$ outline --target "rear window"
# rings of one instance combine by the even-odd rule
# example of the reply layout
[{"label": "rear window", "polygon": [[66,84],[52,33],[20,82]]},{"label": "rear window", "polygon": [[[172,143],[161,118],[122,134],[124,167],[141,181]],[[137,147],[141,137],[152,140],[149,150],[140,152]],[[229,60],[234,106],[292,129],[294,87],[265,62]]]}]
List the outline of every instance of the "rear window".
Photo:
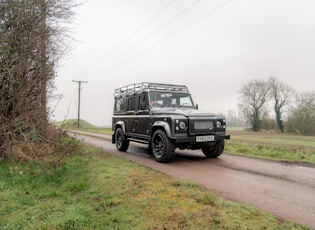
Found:
[{"label": "rear window", "polygon": [[116,99],[115,102],[114,111],[117,112],[125,112],[126,110],[126,99]]}]

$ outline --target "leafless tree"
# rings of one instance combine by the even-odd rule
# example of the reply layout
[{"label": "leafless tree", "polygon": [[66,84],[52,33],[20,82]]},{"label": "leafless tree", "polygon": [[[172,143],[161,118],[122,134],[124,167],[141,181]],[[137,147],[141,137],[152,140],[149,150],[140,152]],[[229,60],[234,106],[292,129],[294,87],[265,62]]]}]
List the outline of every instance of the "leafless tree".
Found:
[{"label": "leafless tree", "polygon": [[292,97],[294,93],[294,92],[293,88],[286,84],[279,81],[274,77],[270,77],[269,79],[270,93],[270,97],[273,98],[274,102],[274,109],[276,117],[277,126],[281,132],[284,132],[284,124],[282,116],[285,108],[287,106],[291,103]]},{"label": "leafless tree", "polygon": [[297,132],[306,135],[314,134],[315,132],[315,91],[306,91],[298,94],[295,106],[291,109],[287,123],[287,128],[289,132]]},{"label": "leafless tree", "polygon": [[25,1],[15,0],[1,0],[0,3],[0,155],[5,154],[5,151],[14,144],[22,140],[29,141],[36,139],[44,139],[47,135],[48,123],[47,96],[53,89],[53,82],[57,60],[64,55],[68,48],[69,36],[69,30],[66,28],[71,19],[73,14],[72,10],[75,5],[71,0],[29,0]]},{"label": "leafless tree", "polygon": [[262,80],[258,79],[254,79],[247,84],[244,84],[239,92],[240,96],[241,103],[239,104],[239,108],[242,112],[248,119],[251,125],[252,129],[256,132],[260,130],[261,128],[261,117],[263,113],[264,106],[266,102],[268,99],[269,92],[269,88],[268,83]]}]

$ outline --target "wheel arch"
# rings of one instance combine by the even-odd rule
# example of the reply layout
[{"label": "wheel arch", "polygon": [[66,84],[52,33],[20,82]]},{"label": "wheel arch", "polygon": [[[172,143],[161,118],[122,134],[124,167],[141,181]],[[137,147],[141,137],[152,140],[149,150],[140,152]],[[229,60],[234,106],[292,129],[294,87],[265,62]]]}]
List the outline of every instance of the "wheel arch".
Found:
[{"label": "wheel arch", "polygon": [[155,131],[159,129],[161,129],[165,131],[166,135],[170,138],[172,136],[171,132],[171,128],[167,122],[163,121],[157,121],[155,122],[154,122],[153,126],[152,124],[151,137],[152,137]]},{"label": "wheel arch", "polygon": [[112,142],[113,144],[116,143],[115,137],[115,133],[118,128],[121,128],[124,134],[125,134],[125,125],[123,121],[119,121],[115,123],[114,130],[113,129],[114,133],[112,135]]},{"label": "wheel arch", "polygon": [[117,129],[117,128],[121,128],[124,134],[125,134],[125,125],[123,121],[119,121],[115,123],[115,130],[114,131],[118,130]]}]

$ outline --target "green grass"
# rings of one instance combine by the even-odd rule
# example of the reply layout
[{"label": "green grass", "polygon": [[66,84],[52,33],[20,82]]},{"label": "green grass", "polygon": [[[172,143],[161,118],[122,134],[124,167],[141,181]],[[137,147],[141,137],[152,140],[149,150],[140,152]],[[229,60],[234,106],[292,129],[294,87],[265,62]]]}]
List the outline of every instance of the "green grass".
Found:
[{"label": "green grass", "polygon": [[95,126],[84,120],[80,119],[80,128],[78,128],[78,124],[77,119],[68,119],[64,121],[55,122],[55,125],[60,128],[71,130],[79,130],[97,133],[104,134],[108,134],[110,135],[114,132],[109,128],[107,128]]},{"label": "green grass", "polygon": [[23,164],[1,162],[0,174],[1,178],[0,185],[0,229],[310,229],[304,226],[290,222],[280,220],[272,215],[248,206],[225,200],[201,188],[197,184],[184,180],[175,180],[165,175],[140,165],[103,152],[98,149],[83,145],[84,149],[84,154],[69,157],[63,166],[46,174],[40,174],[40,169],[35,164]]},{"label": "green grass", "polygon": [[264,158],[278,160],[300,162],[306,162],[315,164],[315,136],[310,136],[294,135],[277,133],[265,132],[258,132],[258,133],[247,131],[235,131],[231,130],[227,132],[231,135],[231,140],[226,141],[225,149],[227,152],[250,156],[254,156]]},{"label": "green grass", "polygon": [[281,145],[297,146],[310,147],[315,147],[315,136],[307,136],[288,134],[262,132],[254,133],[256,132],[245,131],[237,132],[230,130],[231,131],[227,131],[227,132],[232,134],[238,141],[245,141],[254,142],[265,143]]},{"label": "green grass", "polygon": [[228,125],[227,130],[227,132],[232,131],[244,131],[250,128],[248,127],[229,127]]},{"label": "green grass", "polygon": [[[76,119],[68,119],[64,121],[61,121],[55,122],[55,125],[58,127],[62,127],[68,129],[74,129],[78,128],[78,120]],[[83,129],[95,128],[97,127],[93,125],[86,121],[82,119],[80,119],[80,127]]]}]

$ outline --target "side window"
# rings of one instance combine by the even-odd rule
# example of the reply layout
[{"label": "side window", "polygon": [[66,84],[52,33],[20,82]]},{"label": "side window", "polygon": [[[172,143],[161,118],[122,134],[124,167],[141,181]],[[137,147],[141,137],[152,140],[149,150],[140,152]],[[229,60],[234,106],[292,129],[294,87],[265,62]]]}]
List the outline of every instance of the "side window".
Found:
[{"label": "side window", "polygon": [[124,112],[126,109],[126,99],[123,99],[119,98],[121,99],[116,99],[115,102],[114,111],[117,112]]},{"label": "side window", "polygon": [[142,95],[140,96],[139,97],[139,101],[138,110],[147,110],[149,109],[148,102],[146,98],[146,95]]},{"label": "side window", "polygon": [[135,111],[136,105],[136,97],[131,97],[130,99],[129,97],[128,104],[128,111]]}]

